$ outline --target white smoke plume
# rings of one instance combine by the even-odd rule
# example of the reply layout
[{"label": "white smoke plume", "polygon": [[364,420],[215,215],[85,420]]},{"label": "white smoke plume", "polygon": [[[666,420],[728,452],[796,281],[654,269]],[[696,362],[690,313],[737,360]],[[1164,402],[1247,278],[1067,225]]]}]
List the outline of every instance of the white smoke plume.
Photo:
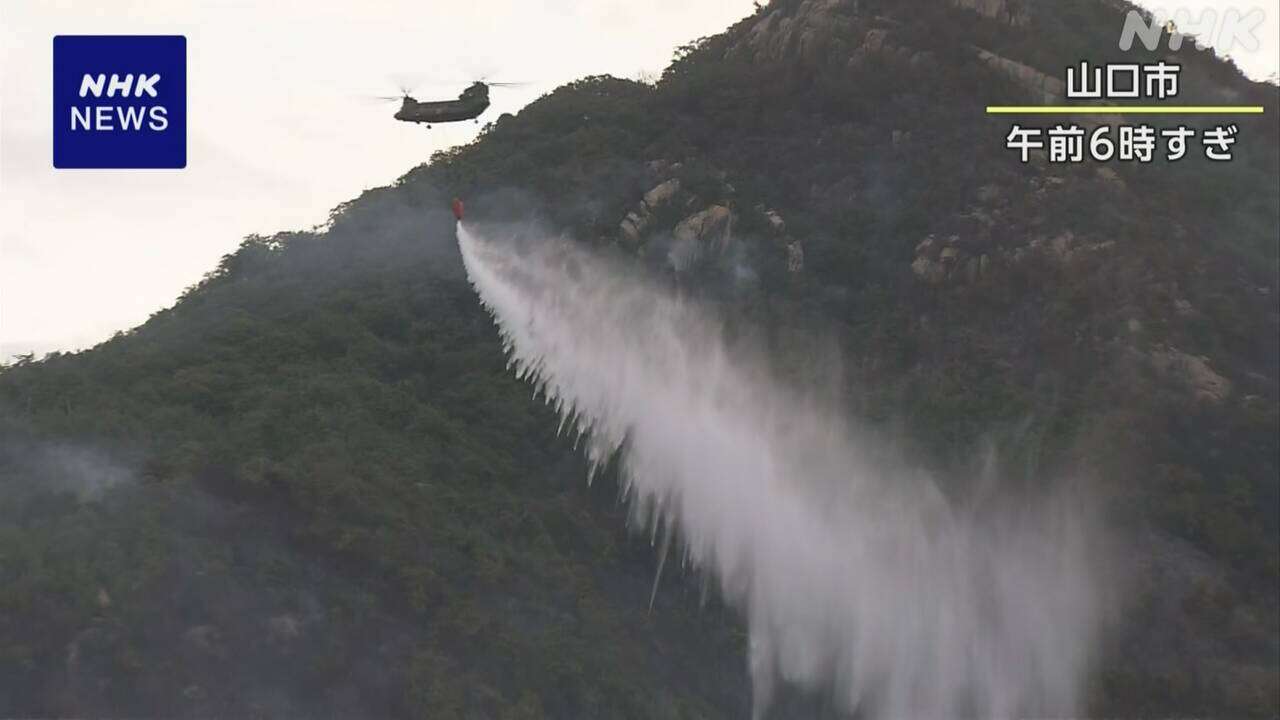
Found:
[{"label": "white smoke plume", "polygon": [[517,374],[533,381],[582,440],[594,468],[621,451],[620,467],[634,522],[666,544],[674,527],[685,563],[714,576],[725,599],[742,612],[749,626],[755,715],[764,716],[780,680],[832,696],[841,707],[869,717],[903,718],[1064,716],[1076,712],[1094,639],[1097,607],[1087,515],[1070,502],[1008,503],[997,509],[949,502],[925,474],[885,460],[878,446],[821,397],[821,387],[802,389],[777,381],[762,352],[745,350],[726,340],[715,314],[566,240],[480,237],[468,224],[459,224],[458,239],[469,279],[495,319]]}]

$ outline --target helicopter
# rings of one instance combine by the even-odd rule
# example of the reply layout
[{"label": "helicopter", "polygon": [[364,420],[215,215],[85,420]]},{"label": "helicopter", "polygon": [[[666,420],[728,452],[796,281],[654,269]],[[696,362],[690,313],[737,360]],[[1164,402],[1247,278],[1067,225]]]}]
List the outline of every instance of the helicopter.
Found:
[{"label": "helicopter", "polygon": [[399,121],[426,124],[429,130],[432,123],[456,122],[471,119],[478,123],[478,117],[490,106],[489,93],[490,87],[504,87],[520,85],[523,83],[489,83],[477,81],[468,86],[455,100],[431,101],[419,101],[402,89],[402,96],[379,98],[386,100],[401,99],[401,107],[393,117]]}]

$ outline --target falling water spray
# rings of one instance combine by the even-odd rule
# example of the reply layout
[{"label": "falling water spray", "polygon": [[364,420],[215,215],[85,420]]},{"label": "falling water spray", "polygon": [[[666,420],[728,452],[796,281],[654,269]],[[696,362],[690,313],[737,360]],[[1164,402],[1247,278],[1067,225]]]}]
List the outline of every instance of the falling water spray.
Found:
[{"label": "falling water spray", "polygon": [[458,224],[458,239],[468,277],[496,322],[515,372],[534,383],[571,431],[581,436],[593,472],[617,453],[632,523],[651,531],[674,529],[685,563],[713,576],[724,598],[742,613],[749,627],[755,714],[763,716],[780,681],[829,695],[843,708],[878,718],[1063,716],[1076,711],[1095,634],[1097,607],[1087,514],[1071,501],[1049,499],[981,511],[946,500],[926,474],[884,461],[874,444],[818,393],[778,381],[763,352],[746,350],[727,340],[715,314],[570,242],[510,229],[478,234],[470,224]]}]

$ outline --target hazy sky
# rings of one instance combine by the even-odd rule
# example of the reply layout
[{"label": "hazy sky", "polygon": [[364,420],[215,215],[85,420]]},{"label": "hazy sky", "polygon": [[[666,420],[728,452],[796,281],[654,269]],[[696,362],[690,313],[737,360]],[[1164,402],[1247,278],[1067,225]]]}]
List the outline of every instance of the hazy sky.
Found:
[{"label": "hazy sky", "polygon": [[[454,97],[470,79],[530,81],[530,86],[494,92],[487,121],[579,76],[606,73],[631,77],[666,66],[676,45],[718,31],[752,11],[751,0],[714,0],[441,2],[430,0],[370,0],[340,3],[317,0],[188,2],[156,1],[0,2],[0,352],[88,346],[147,319],[209,270],[247,234],[310,227],[325,220],[329,209],[368,188],[387,184],[440,148],[472,139],[479,126],[467,123],[426,129],[392,120],[396,105],[370,102],[366,95],[394,95],[400,76],[423,80],[416,95]],[[56,34],[185,34],[188,39],[189,167],[180,171],[54,171],[51,164],[51,38]]]},{"label": "hazy sky", "polygon": [[[344,3],[315,0],[180,2],[173,0],[0,0],[0,358],[19,352],[87,347],[144,321],[208,271],[247,234],[310,227],[324,221],[330,208],[368,188],[387,184],[440,148],[472,139],[479,126],[464,123],[428,129],[392,121],[395,106],[372,103],[362,96],[395,94],[398,80],[417,80],[416,96],[454,96],[469,79],[531,81],[527,87],[494,92],[494,105],[482,120],[516,109],[562,83],[593,73],[633,77],[662,70],[677,45],[721,30],[752,11],[752,0],[511,0],[440,2],[433,0],[368,0]],[[53,171],[51,99],[52,37],[57,34],[185,34],[188,39],[188,168],[180,171]],[[1276,72],[1275,3],[1241,2],[1268,11],[1263,51],[1238,60],[1257,78]],[[1192,0],[1188,6],[1220,6],[1209,0]]]}]

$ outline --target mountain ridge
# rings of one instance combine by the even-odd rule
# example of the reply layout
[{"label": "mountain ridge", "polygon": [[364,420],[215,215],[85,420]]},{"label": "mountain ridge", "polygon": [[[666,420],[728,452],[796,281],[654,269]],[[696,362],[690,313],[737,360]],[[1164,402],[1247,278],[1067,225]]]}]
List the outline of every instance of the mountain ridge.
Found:
[{"label": "mountain ridge", "polygon": [[[479,220],[540,221],[663,277],[742,323],[770,328],[782,372],[805,373],[806,347],[829,341],[847,358],[844,397],[854,415],[901,433],[904,444],[964,498],[974,448],[989,442],[1011,469],[1006,489],[1028,489],[1068,468],[1090,476],[1135,540],[1136,581],[1086,699],[1090,714],[1274,715],[1277,692],[1277,421],[1276,204],[1280,149],[1264,120],[1246,123],[1235,164],[1146,167],[1021,165],[1002,148],[1004,123],[983,116],[984,104],[1042,97],[1056,67],[1114,52],[1120,14],[1110,3],[777,1],[716,36],[686,45],[655,86],[608,78],[584,78],[488,125],[480,137],[335,210],[325,229],[249,238],[172,308],[91,351],[21,362],[0,372],[0,404],[14,437],[117,449],[136,478],[100,495],[45,491],[34,481],[99,473],[29,463],[25,440],[0,465],[17,501],[0,518],[21,563],[9,572],[0,655],[14,684],[0,684],[0,708],[16,712],[214,714],[346,711],[382,715],[554,717],[741,717],[748,697],[740,624],[722,607],[700,611],[696,577],[665,584],[652,617],[642,611],[655,561],[645,542],[627,538],[607,480],[587,490],[582,462],[554,433],[554,421],[507,372],[496,337],[462,278],[445,203],[456,193]],[[1187,98],[1215,98],[1224,89],[1277,111],[1276,87],[1249,82],[1210,55],[1181,50]],[[238,698],[229,651],[261,666],[306,656],[310,667]],[[239,518],[202,536],[173,522],[223,513]],[[62,590],[73,599],[54,614],[38,602]],[[209,599],[179,589],[210,573]],[[249,619],[216,611],[219,588]],[[360,640],[379,626],[412,642]],[[778,714],[823,703],[783,698]]]}]

